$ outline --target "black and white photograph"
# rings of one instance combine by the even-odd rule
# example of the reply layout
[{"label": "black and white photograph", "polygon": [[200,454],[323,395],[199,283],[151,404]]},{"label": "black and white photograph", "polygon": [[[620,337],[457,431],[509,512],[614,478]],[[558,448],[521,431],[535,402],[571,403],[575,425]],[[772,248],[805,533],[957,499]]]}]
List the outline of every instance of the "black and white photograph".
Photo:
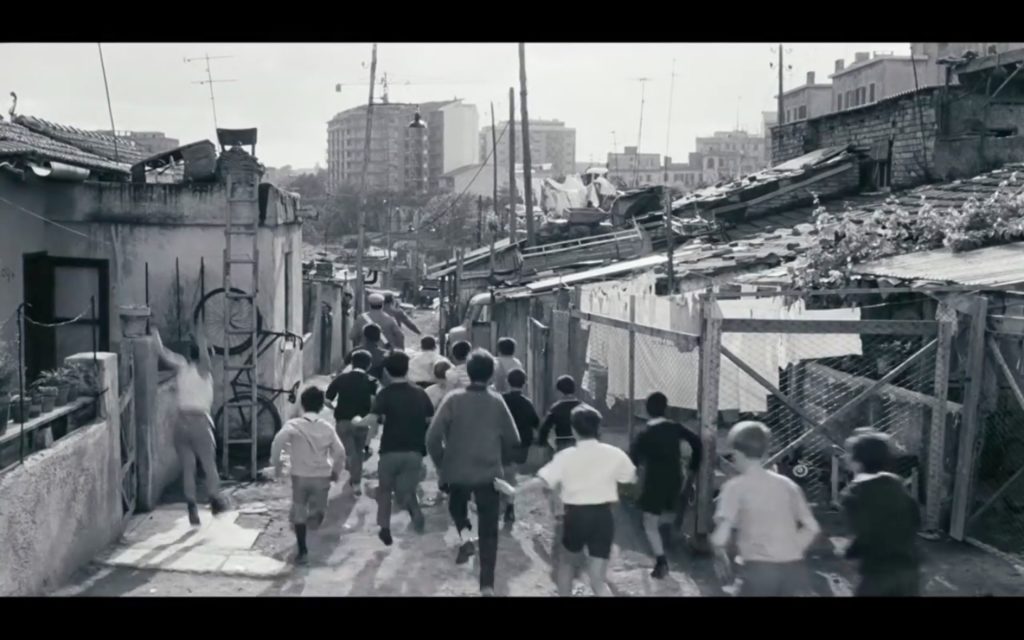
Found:
[{"label": "black and white photograph", "polygon": [[531,42],[526,32],[507,42],[130,42],[36,42],[14,30],[0,46],[0,511],[0,596],[7,598],[303,597],[308,598],[960,598],[1024,596],[1024,42]]}]

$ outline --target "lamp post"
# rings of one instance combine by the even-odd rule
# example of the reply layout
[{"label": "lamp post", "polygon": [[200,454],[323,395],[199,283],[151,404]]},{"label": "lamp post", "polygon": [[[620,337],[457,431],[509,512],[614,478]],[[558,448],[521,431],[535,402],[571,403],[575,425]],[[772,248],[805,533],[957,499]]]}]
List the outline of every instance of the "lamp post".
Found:
[{"label": "lamp post", "polygon": [[[427,134],[427,125],[423,120],[418,108],[407,128],[417,137],[417,143],[414,147],[416,154],[416,182],[417,192],[422,191],[425,181],[423,176],[424,162],[423,157],[424,153],[423,142]],[[419,235],[418,220],[414,220],[415,226],[414,246],[413,285],[418,293],[420,286],[419,253]]]}]

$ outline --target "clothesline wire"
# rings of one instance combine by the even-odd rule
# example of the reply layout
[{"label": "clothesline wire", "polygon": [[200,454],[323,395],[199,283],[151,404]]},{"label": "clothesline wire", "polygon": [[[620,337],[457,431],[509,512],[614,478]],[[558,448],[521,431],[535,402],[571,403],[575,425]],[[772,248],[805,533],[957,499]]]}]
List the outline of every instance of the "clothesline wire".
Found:
[{"label": "clothesline wire", "polygon": [[85,317],[87,313],[91,313],[92,309],[91,303],[88,307],[71,319],[59,322],[51,323],[46,323],[35,321],[26,314],[25,319],[27,322],[35,326],[50,328],[55,328],[70,325],[76,323]]},{"label": "clothesline wire", "polygon": [[62,230],[84,238],[92,242],[105,245],[110,245],[106,241],[93,238],[87,234],[74,229],[57,222],[41,214],[32,211],[0,196],[0,201],[18,210],[44,222],[52,225]]}]

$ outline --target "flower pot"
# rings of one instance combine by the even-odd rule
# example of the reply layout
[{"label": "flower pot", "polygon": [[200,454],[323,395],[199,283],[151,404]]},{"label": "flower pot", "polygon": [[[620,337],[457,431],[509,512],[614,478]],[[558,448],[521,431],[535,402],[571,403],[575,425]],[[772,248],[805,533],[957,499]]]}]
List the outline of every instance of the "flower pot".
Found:
[{"label": "flower pot", "polygon": [[80,394],[80,387],[78,382],[72,382],[68,384],[68,395],[67,399],[68,403],[76,401]]},{"label": "flower pot", "polygon": [[38,389],[38,398],[41,405],[41,410],[43,414],[51,411],[56,407],[56,400],[58,393],[58,388],[51,386],[40,386]]},{"label": "flower pot", "polygon": [[138,338],[146,335],[146,323],[151,314],[151,309],[147,306],[142,305],[140,306],[123,306],[119,307],[119,315],[121,323],[122,335],[128,338]]},{"label": "flower pot", "polygon": [[[10,420],[16,423],[20,423],[23,421],[21,417],[21,403],[18,396],[13,396],[9,404]],[[27,412],[28,407],[27,402],[25,406]]]},{"label": "flower pot", "polygon": [[39,398],[32,397],[27,401],[26,406],[28,411],[27,420],[30,420],[37,417],[42,414],[42,406]]},{"label": "flower pot", "polygon": [[57,391],[55,403],[55,406],[59,407],[67,404],[69,400],[70,386],[69,382],[62,382],[57,385]]}]

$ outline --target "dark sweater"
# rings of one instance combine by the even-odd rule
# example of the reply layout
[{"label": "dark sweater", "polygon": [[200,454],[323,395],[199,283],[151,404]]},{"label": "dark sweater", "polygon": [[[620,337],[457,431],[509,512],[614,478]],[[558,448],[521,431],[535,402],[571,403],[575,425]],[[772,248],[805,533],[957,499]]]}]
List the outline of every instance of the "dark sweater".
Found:
[{"label": "dark sweater", "polygon": [[511,391],[503,394],[504,400],[509,409],[514,421],[520,437],[520,443],[522,447],[528,447],[532,445],[535,431],[541,421],[531,400],[524,395],[522,391]]},{"label": "dark sweater", "polygon": [[853,540],[847,550],[847,558],[860,561],[861,574],[875,574],[895,570],[915,569],[921,564],[916,538],[920,522],[919,506],[905,489],[899,476],[887,473],[869,475],[860,476],[844,490],[841,502],[853,535]]},{"label": "dark sweater", "polygon": [[496,392],[481,385],[474,384],[467,388],[452,391],[440,405],[426,435],[426,448],[439,472],[441,484],[471,486],[490,485],[494,479],[503,476],[503,460],[509,460],[520,443],[518,432],[511,414],[502,397]]},{"label": "dark sweater", "polygon": [[571,423],[571,411],[582,404],[580,400],[573,398],[563,398],[552,405],[547,414],[540,429],[538,443],[542,445],[548,445],[550,431],[554,429],[556,439],[570,440],[574,438]]},{"label": "dark sweater", "polygon": [[337,398],[334,413],[335,420],[350,420],[356,416],[366,416],[372,408],[373,397],[377,390],[377,380],[364,371],[357,368],[336,377],[330,384],[325,393],[327,400],[333,401]]}]

